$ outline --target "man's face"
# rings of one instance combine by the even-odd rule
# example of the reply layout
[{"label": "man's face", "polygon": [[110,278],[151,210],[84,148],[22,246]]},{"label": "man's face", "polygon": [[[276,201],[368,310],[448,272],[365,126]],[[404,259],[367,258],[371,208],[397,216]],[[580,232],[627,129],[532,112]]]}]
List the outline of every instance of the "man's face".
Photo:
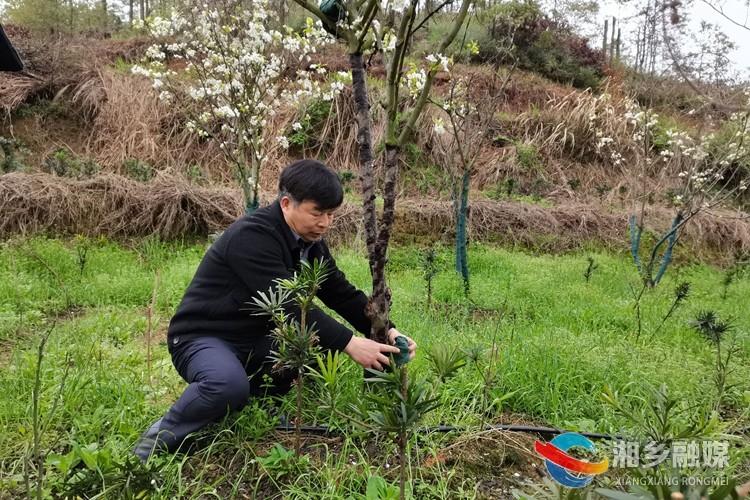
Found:
[{"label": "man's face", "polygon": [[281,196],[280,203],[287,224],[300,236],[306,241],[317,241],[321,239],[330,227],[333,220],[334,213],[336,209],[320,210],[315,202],[308,200],[298,203],[294,201],[288,196]]}]

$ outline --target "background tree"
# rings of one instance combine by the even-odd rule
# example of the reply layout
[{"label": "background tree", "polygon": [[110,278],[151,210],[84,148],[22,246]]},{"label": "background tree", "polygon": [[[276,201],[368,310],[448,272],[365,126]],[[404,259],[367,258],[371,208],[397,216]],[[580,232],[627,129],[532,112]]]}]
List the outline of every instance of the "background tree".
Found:
[{"label": "background tree", "polygon": [[[289,146],[285,136],[266,137],[267,124],[274,117],[282,102],[294,106],[309,98],[324,98],[330,100],[338,87],[325,88],[312,78],[314,72],[325,72],[322,68],[305,66],[309,55],[333,40],[309,19],[301,35],[286,26],[277,30],[268,27],[269,12],[267,0],[223,0],[216,2],[201,1],[183,14],[175,14],[170,19],[155,17],[148,23],[149,31],[160,41],[147,50],[147,66],[135,66],[132,72],[148,76],[164,101],[181,101],[191,118],[186,125],[201,137],[218,139],[225,156],[234,167],[236,178],[243,191],[247,211],[254,211],[259,205],[259,178],[264,161],[274,148]],[[170,61],[185,61],[185,70],[171,70]]]},{"label": "background tree", "polygon": [[[345,41],[348,48],[357,118],[361,187],[363,198],[365,236],[373,285],[367,311],[372,323],[372,338],[385,343],[389,326],[390,294],[385,277],[387,253],[395,211],[396,186],[401,148],[412,132],[428,100],[434,78],[440,68],[446,68],[450,61],[443,54],[456,37],[466,18],[472,0],[461,0],[450,29],[441,42],[436,53],[428,56],[426,67],[411,66],[406,62],[415,33],[440,10],[455,3],[451,0],[441,3],[435,10],[418,15],[419,0],[387,1],[382,7],[378,1],[339,1],[323,2],[324,6],[335,6],[325,12],[307,0],[294,0],[300,5],[321,18],[327,29]],[[363,51],[382,51],[386,72],[386,87],[383,105],[386,117],[385,155],[383,181],[383,211],[379,221],[377,215],[371,126],[372,122],[363,61]]]}]

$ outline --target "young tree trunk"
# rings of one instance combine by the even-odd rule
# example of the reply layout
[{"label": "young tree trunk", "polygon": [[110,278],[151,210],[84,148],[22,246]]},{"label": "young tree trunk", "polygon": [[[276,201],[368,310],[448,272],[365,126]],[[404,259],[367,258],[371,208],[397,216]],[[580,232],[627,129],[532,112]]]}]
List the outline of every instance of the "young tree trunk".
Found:
[{"label": "young tree trunk", "polygon": [[456,239],[455,243],[456,247],[456,270],[462,277],[464,288],[464,294],[468,299],[470,291],[467,246],[467,237],[466,233],[468,213],[468,200],[470,176],[469,170],[465,170],[462,177],[461,186],[457,203],[456,218],[457,216],[456,231]]},{"label": "young tree trunk", "polygon": [[301,433],[302,411],[303,380],[303,373],[301,368],[296,379],[297,391],[297,403],[295,425],[295,453],[297,457],[301,457]]},{"label": "young tree trunk", "polygon": [[378,257],[383,249],[376,244],[378,237],[378,226],[375,202],[376,198],[374,181],[370,107],[365,75],[364,61],[361,53],[352,53],[350,57],[350,64],[358,130],[357,135],[359,150],[360,174],[361,187],[363,198],[363,212],[365,236],[371,274],[373,279],[373,289],[367,309],[368,316],[371,320],[371,339],[385,343],[387,339],[387,332],[390,295],[385,282],[384,271],[385,263],[379,261]]}]

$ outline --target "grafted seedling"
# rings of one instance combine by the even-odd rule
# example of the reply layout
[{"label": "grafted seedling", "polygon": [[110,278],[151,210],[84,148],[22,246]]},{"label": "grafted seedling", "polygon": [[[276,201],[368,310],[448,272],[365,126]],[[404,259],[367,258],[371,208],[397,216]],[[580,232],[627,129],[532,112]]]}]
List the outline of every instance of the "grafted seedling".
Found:
[{"label": "grafted seedling", "polygon": [[319,351],[317,330],[314,323],[310,324],[307,317],[316,294],[329,272],[326,262],[315,259],[311,262],[301,261],[301,270],[291,278],[276,279],[276,288],[271,287],[267,292],[260,292],[258,297],[253,298],[251,304],[257,312],[253,314],[270,316],[275,326],[272,332],[275,342],[276,350],[271,352],[271,356],[275,363],[274,368],[279,371],[289,371],[296,372],[296,409],[295,432],[295,451],[299,456],[301,444],[302,396],[304,377],[307,366],[314,362]]}]

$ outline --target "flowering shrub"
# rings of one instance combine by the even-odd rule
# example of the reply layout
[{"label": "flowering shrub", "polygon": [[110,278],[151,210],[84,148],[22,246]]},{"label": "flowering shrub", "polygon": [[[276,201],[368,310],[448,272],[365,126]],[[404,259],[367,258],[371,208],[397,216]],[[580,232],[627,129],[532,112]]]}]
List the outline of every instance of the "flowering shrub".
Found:
[{"label": "flowering shrub", "polygon": [[294,107],[309,99],[331,100],[342,87],[340,81],[324,86],[318,81],[326,72],[325,67],[309,64],[311,54],[334,40],[309,18],[302,32],[298,33],[287,27],[272,29],[267,0],[229,0],[215,1],[201,0],[183,13],[174,12],[170,18],[153,17],[147,25],[149,31],[158,41],[147,50],[144,65],[133,66],[133,73],[150,78],[161,99],[167,102],[183,100],[191,115],[185,126],[203,138],[215,138],[233,166],[243,190],[248,211],[257,208],[259,173],[265,159],[274,148],[288,146],[287,137],[265,138],[266,126],[282,105]]}]

